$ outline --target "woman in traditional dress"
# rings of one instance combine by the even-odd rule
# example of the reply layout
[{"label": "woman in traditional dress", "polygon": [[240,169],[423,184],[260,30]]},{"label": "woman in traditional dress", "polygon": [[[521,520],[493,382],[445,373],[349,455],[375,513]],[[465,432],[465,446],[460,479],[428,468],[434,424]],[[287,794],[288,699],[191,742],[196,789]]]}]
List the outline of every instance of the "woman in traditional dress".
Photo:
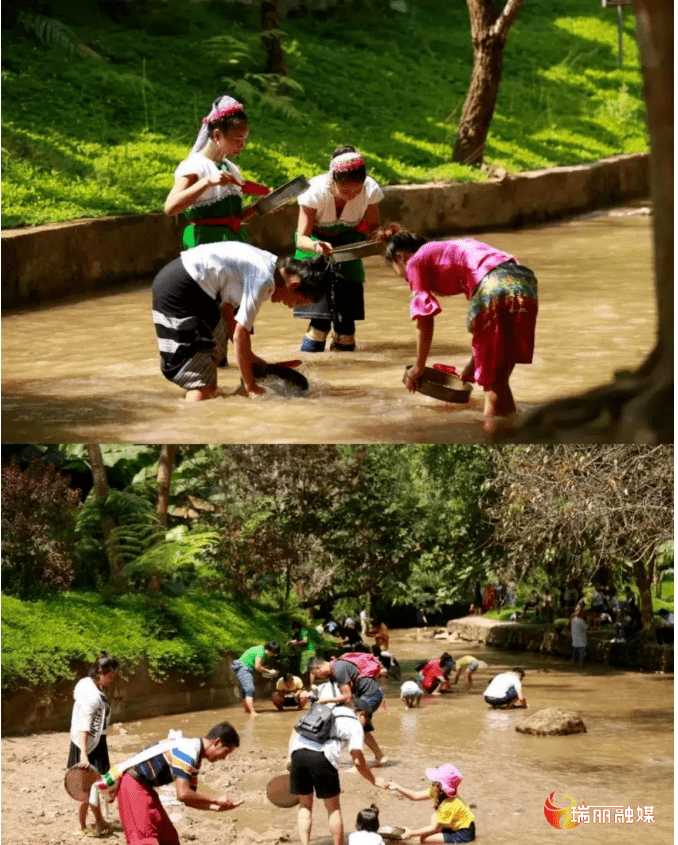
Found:
[{"label": "woman in traditional dress", "polygon": [[413,294],[410,318],[417,321],[417,357],[415,365],[409,369],[406,384],[407,390],[416,391],[423,373],[432,343],[435,316],[442,311],[436,297],[463,293],[469,301],[467,328],[472,335],[470,360],[461,373],[461,380],[481,384],[485,392],[485,416],[489,418],[511,414],[517,410],[508,381],[516,363],[532,363],[538,305],[537,280],[530,269],[519,264],[515,257],[470,238],[429,242],[414,233],[403,231],[394,225],[380,234],[387,241],[386,258],[396,274],[407,280]]},{"label": "woman in traditional dress", "polygon": [[[366,175],[364,157],[352,146],[346,145],[336,149],[332,155],[328,172],[312,178],[308,189],[298,197],[299,211],[295,258],[307,259],[320,254],[329,256],[335,247],[363,240],[379,226],[378,202],[383,198],[383,192],[375,180]],[[364,320],[364,303],[363,286],[365,275],[362,261],[358,259],[337,264],[338,276],[326,298],[315,304],[295,309],[295,317],[310,319],[309,327],[300,347],[303,352],[324,352],[330,328],[335,329],[330,349],[337,351],[355,351],[355,320]]]},{"label": "woman in traditional dress", "polygon": [[226,240],[249,241],[246,230],[240,224],[251,215],[253,211],[243,210],[243,193],[265,196],[270,188],[254,182],[244,181],[240,170],[230,159],[235,157],[244,149],[249,133],[248,119],[241,103],[228,95],[215,99],[211,112],[203,119],[203,124],[190,155],[176,167],[173,186],[165,202],[165,214],[174,215],[183,211],[189,222],[183,234],[184,247],[189,248],[200,244]]}]

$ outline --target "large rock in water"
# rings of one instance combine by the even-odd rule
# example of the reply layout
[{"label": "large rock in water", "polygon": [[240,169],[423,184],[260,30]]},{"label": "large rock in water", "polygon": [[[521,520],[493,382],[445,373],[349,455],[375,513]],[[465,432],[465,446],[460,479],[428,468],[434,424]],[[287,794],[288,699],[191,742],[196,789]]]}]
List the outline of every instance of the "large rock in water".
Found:
[{"label": "large rock in water", "polygon": [[539,711],[526,718],[516,726],[516,731],[523,733],[542,736],[547,735],[565,735],[586,732],[586,727],[580,715],[573,711],[566,712],[558,708],[549,708]]}]

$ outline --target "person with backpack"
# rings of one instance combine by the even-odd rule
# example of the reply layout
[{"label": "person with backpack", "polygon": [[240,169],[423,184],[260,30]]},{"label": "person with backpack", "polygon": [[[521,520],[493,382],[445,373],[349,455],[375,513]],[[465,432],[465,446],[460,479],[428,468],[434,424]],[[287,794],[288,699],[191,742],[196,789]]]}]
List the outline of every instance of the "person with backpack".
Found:
[{"label": "person with backpack", "polygon": [[365,743],[375,755],[375,766],[381,766],[387,759],[373,735],[374,729],[372,717],[383,701],[383,690],[375,677],[387,677],[387,672],[372,653],[348,653],[330,662],[323,658],[316,657],[309,664],[312,684],[319,680],[329,680],[339,688],[335,696],[323,696],[321,701],[326,704],[348,705],[354,700],[359,699],[365,703],[368,711],[365,727]]},{"label": "person with backpack", "polygon": [[354,701],[355,710],[345,704],[324,705],[318,702],[297,722],[290,738],[289,746],[290,792],[299,797],[297,822],[301,845],[309,845],[310,841],[314,792],[317,798],[323,800],[328,816],[328,822],[334,845],[344,845],[344,829],[340,803],[340,784],[338,767],[342,748],[347,747],[358,773],[374,786],[386,789],[387,783],[384,779],[375,777],[366,762],[363,751],[364,729],[371,716],[369,705],[359,698]]}]

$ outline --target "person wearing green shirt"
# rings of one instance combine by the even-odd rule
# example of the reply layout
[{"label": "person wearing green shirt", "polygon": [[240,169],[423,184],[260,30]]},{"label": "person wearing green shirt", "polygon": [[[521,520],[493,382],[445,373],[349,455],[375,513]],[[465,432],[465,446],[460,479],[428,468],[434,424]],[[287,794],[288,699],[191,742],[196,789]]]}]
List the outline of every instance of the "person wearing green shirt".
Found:
[{"label": "person wearing green shirt", "polygon": [[256,715],[253,703],[255,687],[255,672],[260,673],[265,678],[275,678],[278,674],[278,669],[268,668],[264,663],[280,654],[280,647],[277,641],[272,640],[263,645],[254,646],[248,649],[237,659],[232,662],[232,669],[239,682],[243,699],[243,706],[246,713],[252,716]]},{"label": "person wearing green shirt", "polygon": [[308,672],[308,663],[316,655],[316,649],[314,639],[314,631],[309,627],[305,627],[301,621],[296,620],[292,623],[293,637],[286,644],[298,651],[300,662],[299,671],[302,676]]}]

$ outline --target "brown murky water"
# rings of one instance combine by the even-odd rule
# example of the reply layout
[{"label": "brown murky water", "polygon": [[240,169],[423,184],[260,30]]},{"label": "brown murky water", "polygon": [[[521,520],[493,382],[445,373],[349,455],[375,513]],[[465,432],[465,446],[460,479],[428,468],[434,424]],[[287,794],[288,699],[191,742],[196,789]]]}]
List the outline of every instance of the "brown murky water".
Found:
[{"label": "brown murky water", "polygon": [[[253,345],[256,352],[271,361],[304,358],[302,370],[312,385],[306,397],[288,400],[272,394],[253,400],[238,396],[199,404],[183,403],[179,391],[159,375],[148,285],[83,299],[58,302],[31,311],[7,312],[2,317],[2,437],[4,442],[310,442],[483,442],[481,390],[476,389],[469,406],[459,407],[405,391],[401,381],[405,365],[413,362],[416,334],[408,316],[409,289],[377,258],[367,259],[366,320],[359,328],[356,353],[299,354],[297,350],[306,325],[281,306],[265,303],[257,322]],[[517,367],[511,384],[521,409],[604,383],[619,369],[637,367],[653,344],[655,325],[651,246],[651,217],[598,216],[541,228],[476,236],[516,256],[536,272],[540,285],[540,308],[534,364]],[[468,357],[469,339],[465,326],[466,303],[462,296],[443,300],[443,313],[437,318],[431,362],[440,361],[463,367]],[[219,371],[220,384],[230,391],[240,384],[236,366]]]},{"label": "brown murky water", "polygon": [[[413,789],[425,788],[425,768],[453,761],[465,777],[459,794],[474,810],[479,841],[493,845],[542,845],[559,837],[600,845],[615,843],[669,843],[673,841],[673,676],[631,673],[598,666],[575,672],[567,661],[469,646],[471,653],[487,662],[489,668],[478,670],[471,694],[461,689],[437,698],[427,698],[420,710],[407,710],[398,699],[399,683],[384,683],[386,707],[375,715],[375,736],[391,761],[379,773]],[[232,788],[246,798],[245,804],[230,815],[239,831],[246,827],[261,834],[272,827],[288,832],[292,842],[298,841],[295,810],[279,810],[261,797],[269,778],[284,767],[288,737],[297,714],[276,712],[266,700],[254,702],[261,713],[254,719],[246,717],[240,706],[136,722],[126,726],[130,731],[130,754],[143,742],[165,737],[169,728],[181,728],[185,735],[201,735],[218,720],[229,718],[241,735],[241,747],[234,755],[260,756],[261,763]],[[519,664],[527,669],[524,687],[530,713],[552,705],[580,712],[588,733],[566,737],[531,737],[517,733],[513,727],[527,715],[525,711],[493,711],[483,702],[482,693],[491,676]],[[356,774],[350,773],[346,762],[341,774],[346,832],[353,830],[356,811],[374,802],[379,806],[382,824],[420,826],[429,822],[432,808],[429,802],[411,802],[396,794],[377,791]],[[553,791],[556,806],[570,806],[565,794],[574,797],[579,805],[633,807],[634,823],[592,823],[572,831],[554,831],[544,818],[544,802]],[[438,655],[447,647],[456,657],[469,652],[461,646],[410,639],[414,632],[395,632],[390,645],[403,667],[403,680],[412,675],[415,660]],[[326,814],[321,804],[315,808],[312,841],[317,845],[330,845]],[[653,807],[654,823],[636,822],[638,808]],[[211,767],[205,767],[204,782],[209,785]],[[235,757],[214,767],[235,765]]]}]

